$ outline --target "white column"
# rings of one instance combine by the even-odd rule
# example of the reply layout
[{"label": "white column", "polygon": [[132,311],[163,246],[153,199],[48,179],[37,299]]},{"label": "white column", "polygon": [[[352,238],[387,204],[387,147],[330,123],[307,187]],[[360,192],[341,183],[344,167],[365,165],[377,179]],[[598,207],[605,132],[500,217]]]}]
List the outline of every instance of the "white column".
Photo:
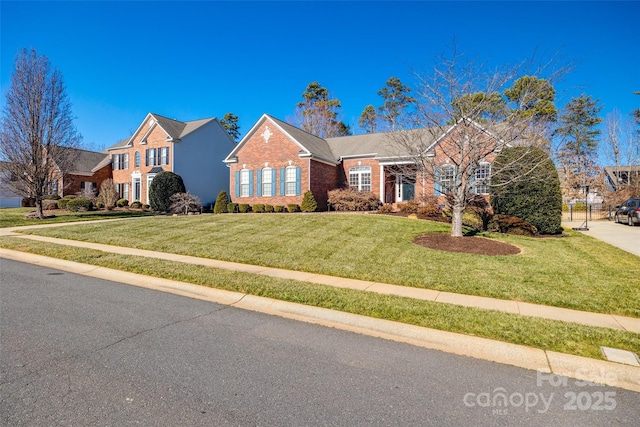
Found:
[{"label": "white column", "polygon": [[385,203],[385,180],[384,169],[384,165],[380,164],[380,199],[382,203]]}]

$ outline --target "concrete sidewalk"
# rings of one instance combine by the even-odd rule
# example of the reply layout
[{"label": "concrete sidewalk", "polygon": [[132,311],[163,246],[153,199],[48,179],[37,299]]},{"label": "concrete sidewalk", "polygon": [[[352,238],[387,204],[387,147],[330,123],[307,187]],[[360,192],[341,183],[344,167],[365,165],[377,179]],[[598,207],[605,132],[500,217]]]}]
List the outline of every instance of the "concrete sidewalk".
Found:
[{"label": "concrete sidewalk", "polygon": [[305,272],[231,262],[153,251],[41,236],[20,234],[13,231],[25,227],[17,227],[10,229],[0,229],[0,235],[9,235],[19,238],[98,250],[105,252],[166,260],[227,270],[255,274],[284,279],[289,279],[329,286],[372,292],[380,294],[393,295],[423,300],[498,311],[533,317],[576,323],[589,326],[602,327],[626,331],[640,333],[640,319],[622,316],[581,311],[514,301],[445,292],[352,279]]}]

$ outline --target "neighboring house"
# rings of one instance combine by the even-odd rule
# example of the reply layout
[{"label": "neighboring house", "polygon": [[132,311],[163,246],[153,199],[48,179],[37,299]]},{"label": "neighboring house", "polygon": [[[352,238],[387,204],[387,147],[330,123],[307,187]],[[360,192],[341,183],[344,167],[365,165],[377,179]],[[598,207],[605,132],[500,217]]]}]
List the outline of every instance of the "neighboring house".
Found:
[{"label": "neighboring house", "polygon": [[[371,191],[377,194],[383,203],[395,203],[404,202],[422,196],[438,196],[442,202],[442,194],[446,193],[447,176],[454,177],[455,171],[438,147],[446,142],[447,134],[457,131],[455,125],[444,135],[434,138],[423,132],[424,137],[429,137],[430,150],[442,173],[437,182],[426,177],[417,179],[416,168],[411,167],[412,159],[409,155],[401,153],[396,145],[390,143],[388,134],[378,133],[322,139],[266,114],[265,113],[224,160],[230,169],[230,194],[234,202],[252,204],[261,203],[275,205],[300,204],[304,193],[309,189],[313,192],[320,210],[327,209],[328,190],[348,187],[361,191]],[[476,194],[488,194],[491,167],[489,162],[481,164],[476,174]]]},{"label": "neighboring house", "polygon": [[[111,171],[110,158],[104,153],[72,148],[64,148],[64,154],[69,160],[69,166],[67,171],[62,171],[59,167],[54,166],[55,173],[47,184],[46,194],[52,195],[56,194],[60,196],[69,195],[75,195],[79,193],[97,191],[104,180],[111,177]],[[11,178],[6,171],[2,171],[0,190],[2,194],[2,207],[20,206],[20,202],[16,204],[17,197],[22,200],[21,192],[12,185]]]},{"label": "neighboring house", "polygon": [[6,171],[3,167],[6,162],[0,162],[0,208],[4,208],[21,207],[23,197],[15,190],[11,184],[11,176],[10,172]]},{"label": "neighboring house", "polygon": [[164,171],[174,172],[182,177],[187,191],[199,197],[204,205],[214,202],[219,191],[228,189],[229,183],[228,171],[216,160],[224,157],[235,144],[217,119],[213,118],[184,122],[171,119],[155,114],[149,113],[131,137],[121,141],[108,149],[111,162],[113,179],[120,197],[131,201],[139,201],[144,204],[149,204],[149,185],[157,173]]},{"label": "neighboring house", "polygon": [[630,185],[640,185],[640,166],[610,166],[604,168],[605,180],[605,184],[608,191],[617,191],[620,187]]},{"label": "neighboring house", "polygon": [[79,149],[65,148],[70,151],[72,158],[71,166],[67,172],[61,174],[59,178],[50,182],[49,194],[57,194],[61,196],[68,195],[74,195],[85,192],[97,192],[103,181],[111,177],[111,167],[109,157],[103,152],[97,152]]}]

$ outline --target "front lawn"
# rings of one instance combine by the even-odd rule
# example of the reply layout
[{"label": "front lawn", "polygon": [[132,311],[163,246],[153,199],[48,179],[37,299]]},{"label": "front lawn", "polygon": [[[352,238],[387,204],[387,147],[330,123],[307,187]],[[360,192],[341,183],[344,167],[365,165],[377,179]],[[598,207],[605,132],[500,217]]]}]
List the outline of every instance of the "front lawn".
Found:
[{"label": "front lawn", "polygon": [[469,255],[432,250],[412,244],[413,237],[430,232],[449,232],[448,224],[379,215],[321,214],[227,214],[187,217],[150,217],[128,222],[86,224],[28,231],[33,234],[88,241],[303,271],[409,286],[534,303],[590,311],[640,317],[640,263],[637,257],[585,235],[569,230],[567,237],[549,238],[532,238],[491,234],[485,236],[517,245],[524,251],[520,255],[502,256]]},{"label": "front lawn", "polygon": [[54,217],[41,219],[25,219],[25,216],[36,209],[34,208],[0,208],[0,228],[55,223],[86,221],[100,219],[107,219],[146,216],[152,215],[153,213],[135,210],[118,210],[108,211],[104,210],[84,212],[72,212],[64,210],[45,211],[45,215],[54,215]]}]

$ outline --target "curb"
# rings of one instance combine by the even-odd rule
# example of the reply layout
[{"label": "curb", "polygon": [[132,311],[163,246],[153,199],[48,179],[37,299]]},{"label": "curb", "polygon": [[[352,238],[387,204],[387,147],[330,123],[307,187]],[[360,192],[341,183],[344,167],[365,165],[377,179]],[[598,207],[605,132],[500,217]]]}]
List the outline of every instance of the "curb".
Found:
[{"label": "curb", "polygon": [[537,349],[530,347],[412,325],[278,300],[153,277],[11,250],[0,248],[0,257],[16,261],[34,264],[87,276],[174,294],[295,320],[334,328],[421,347],[546,373],[550,373],[634,391],[640,392],[640,368],[611,362]]}]

